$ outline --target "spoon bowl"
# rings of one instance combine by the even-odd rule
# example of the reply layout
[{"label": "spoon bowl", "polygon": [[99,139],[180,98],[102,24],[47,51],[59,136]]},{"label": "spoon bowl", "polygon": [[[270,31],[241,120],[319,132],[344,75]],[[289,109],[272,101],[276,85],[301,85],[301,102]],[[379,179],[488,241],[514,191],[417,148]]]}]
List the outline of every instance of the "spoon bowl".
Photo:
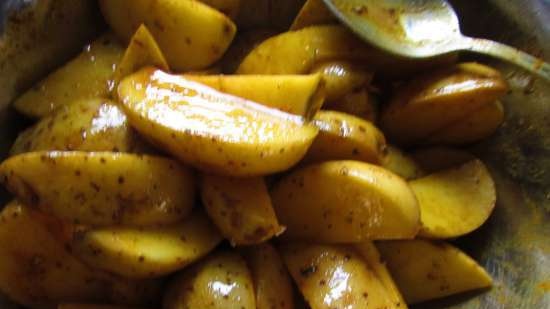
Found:
[{"label": "spoon bowl", "polygon": [[484,39],[465,37],[461,32],[458,18],[452,6],[446,0],[323,0],[331,12],[354,32],[364,40],[394,55],[411,58],[427,58],[445,54],[456,51],[470,51],[492,56],[515,64],[545,79],[550,82],[550,64],[512,47],[496,42]]}]

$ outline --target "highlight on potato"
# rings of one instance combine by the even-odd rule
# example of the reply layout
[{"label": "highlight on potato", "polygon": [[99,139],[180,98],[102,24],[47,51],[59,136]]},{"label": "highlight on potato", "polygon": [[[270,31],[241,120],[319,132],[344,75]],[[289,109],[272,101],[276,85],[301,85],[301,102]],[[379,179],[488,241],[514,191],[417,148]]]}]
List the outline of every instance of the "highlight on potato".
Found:
[{"label": "highlight on potato", "polygon": [[338,308],[404,309],[408,305],[491,286],[491,278],[484,268],[458,248],[442,241],[469,234],[488,221],[498,199],[489,166],[459,146],[475,143],[495,133],[506,117],[502,98],[508,88],[500,72],[480,63],[454,63],[454,57],[407,62],[370,47],[337,21],[320,0],[180,0],[98,1],[109,30],[87,46],[82,53],[44,78],[14,101],[15,110],[36,122],[20,133],[10,149],[10,156],[0,164],[0,181],[14,197],[0,212],[0,291],[18,304],[34,309],[226,308],[245,309],[300,308],[300,301],[313,309]]}]

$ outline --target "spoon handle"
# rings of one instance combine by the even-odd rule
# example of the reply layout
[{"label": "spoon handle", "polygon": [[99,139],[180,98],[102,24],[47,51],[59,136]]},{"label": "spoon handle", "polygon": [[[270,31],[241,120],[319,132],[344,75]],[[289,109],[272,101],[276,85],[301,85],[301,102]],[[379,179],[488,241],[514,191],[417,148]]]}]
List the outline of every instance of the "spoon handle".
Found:
[{"label": "spoon handle", "polygon": [[550,64],[517,49],[504,44],[489,40],[476,38],[464,37],[459,42],[460,50],[475,52],[491,56],[513,63],[537,75],[550,82]]}]

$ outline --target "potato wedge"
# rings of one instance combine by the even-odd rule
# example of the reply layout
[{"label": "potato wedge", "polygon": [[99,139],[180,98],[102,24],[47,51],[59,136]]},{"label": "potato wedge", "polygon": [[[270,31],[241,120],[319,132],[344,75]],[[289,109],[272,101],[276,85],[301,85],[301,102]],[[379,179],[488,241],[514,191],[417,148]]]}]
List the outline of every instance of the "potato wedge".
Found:
[{"label": "potato wedge", "polygon": [[183,75],[184,78],[209,86],[219,91],[233,95],[271,107],[278,109],[285,112],[298,115],[310,119],[316,114],[323,104],[325,96],[325,87],[320,74],[311,74],[309,75],[203,75]]},{"label": "potato wedge", "polygon": [[304,118],[265,107],[256,103],[218,92],[211,88],[175,75],[170,75],[157,70],[145,69],[121,81],[118,92],[131,124],[144,136],[185,162],[205,171],[231,176],[256,176],[268,174],[288,169],[302,158],[318,132],[315,126],[304,123]]},{"label": "potato wedge", "polygon": [[374,52],[372,48],[366,45],[353,34],[342,26],[334,25],[325,25],[323,26],[314,26],[295,31],[286,32],[266,40],[250,52],[237,69],[237,74],[300,74],[309,73],[316,63],[326,62],[335,59],[364,61],[370,59]]},{"label": "potato wedge", "polygon": [[29,117],[40,118],[48,114],[57,108],[80,100],[109,96],[109,83],[114,71],[124,52],[124,48],[120,45],[114,36],[110,34],[105,34],[86,47],[82,53],[74,59],[52,73],[17,99],[14,103],[15,109]]},{"label": "potato wedge", "polygon": [[241,4],[241,0],[198,0],[201,2],[221,12],[227,16],[234,20],[237,16],[240,9]]},{"label": "potato wedge", "polygon": [[281,251],[284,261],[299,289],[312,309],[349,308],[375,309],[384,308],[392,309],[397,308],[407,308],[406,304],[395,294],[396,290],[387,289],[386,284],[356,250],[352,246],[338,245],[285,244],[281,246]]},{"label": "potato wedge", "polygon": [[148,147],[130,126],[124,113],[112,100],[96,98],[98,99],[84,99],[68,105],[62,106],[55,111],[41,119],[38,123],[21,133],[16,140],[10,151],[11,155],[43,150],[70,150],[93,151],[134,152],[146,152]]},{"label": "potato wedge", "polygon": [[257,244],[263,242],[284,231],[284,227],[280,226],[276,217],[266,185],[263,178],[233,178],[204,174],[201,181],[201,194],[203,204],[207,212],[226,239],[230,241],[233,246]]},{"label": "potato wedge", "polygon": [[409,182],[410,186],[416,195],[420,209],[422,225],[419,235],[432,238],[448,238],[457,237],[468,233],[480,227],[489,217],[495,205],[496,199],[495,185],[488,170],[480,160],[474,160],[460,166],[434,173],[429,175]]},{"label": "potato wedge", "polygon": [[77,223],[97,225],[111,225],[115,224],[138,225],[165,224],[179,221],[190,212],[194,202],[195,190],[192,172],[174,160],[151,156],[104,152],[74,152],[53,151],[49,152],[35,152],[18,155],[5,160],[0,166],[0,177],[7,188],[21,200],[57,217]]},{"label": "potato wedge", "polygon": [[181,0],[177,1],[169,0],[150,1],[146,0],[120,0],[116,1],[100,0],[99,3],[104,16],[107,22],[118,36],[127,42],[141,24],[145,24],[157,41],[171,68],[175,70],[202,69],[207,67],[219,59],[227,49],[235,34],[237,28],[230,19],[216,10],[200,2],[191,0]]},{"label": "potato wedge", "polygon": [[414,150],[410,155],[412,159],[416,162],[421,169],[427,173],[432,173],[458,166],[476,159],[476,157],[470,153],[464,150],[456,149],[445,147],[429,147],[431,148],[426,148]]},{"label": "potato wedge", "polygon": [[[402,307],[407,308],[406,303],[391,275],[386,265],[381,257],[380,253],[375,245],[372,241],[366,241],[355,245],[354,246],[355,250],[362,256],[365,262],[380,282],[384,287],[388,294],[394,301],[397,307]],[[398,302],[401,305],[397,305]]]},{"label": "potato wedge", "polygon": [[330,12],[322,0],[307,0],[301,9],[291,25],[290,30],[298,30],[310,26],[322,24],[327,24],[336,23],[337,21],[333,14]]},{"label": "potato wedge", "polygon": [[483,106],[469,115],[467,117],[447,126],[429,137],[425,143],[429,144],[464,145],[479,141],[492,135],[504,121],[504,109],[501,102],[498,100]]},{"label": "potato wedge", "polygon": [[293,309],[294,305],[293,288],[290,276],[279,254],[275,248],[267,242],[256,246],[249,247],[245,249],[245,259],[250,269],[255,289],[256,305],[256,309],[270,309],[274,308],[287,309]]},{"label": "potato wedge", "polygon": [[381,241],[376,243],[384,261],[407,303],[412,304],[467,291],[491,286],[491,278],[484,269],[462,251],[444,242],[417,239],[413,240]]},{"label": "potato wedge", "polygon": [[232,74],[235,72],[242,61],[255,47],[268,38],[277,34],[277,31],[269,28],[258,28],[238,33],[229,48],[220,61],[221,63],[223,73],[228,74]]},{"label": "potato wedge", "polygon": [[326,100],[330,103],[342,98],[347,94],[358,88],[362,87],[369,83],[372,79],[372,74],[363,69],[360,65],[344,61],[331,61],[322,63],[315,65],[311,72],[313,72],[322,74],[323,79],[325,82]]},{"label": "potato wedge", "polygon": [[338,111],[352,115],[364,119],[373,123],[376,123],[378,119],[379,105],[375,96],[371,95],[365,87],[354,90],[334,102],[330,102],[326,108],[332,110]]},{"label": "potato wedge", "polygon": [[387,107],[382,111],[381,120],[381,126],[390,139],[399,144],[408,145],[424,142],[431,136],[449,125],[465,119],[484,106],[490,104],[505,94],[508,88],[506,82],[502,77],[499,72],[481,64],[473,63],[463,63],[436,72],[430,73],[415,79],[397,91]]},{"label": "potato wedge", "polygon": [[275,185],[272,191],[272,200],[279,221],[288,228],[284,235],[291,238],[332,243],[345,243],[358,242],[369,239],[413,238],[419,230],[420,224],[419,208],[415,196],[404,180],[383,168],[371,164],[355,161],[330,161],[296,170],[285,177]]},{"label": "potato wedge", "polygon": [[11,202],[0,212],[0,245],[2,253],[0,257],[0,290],[13,300],[29,308],[38,309],[56,308],[58,303],[71,301],[82,302],[112,302],[116,304],[127,304],[144,305],[156,296],[160,287],[156,281],[135,281],[123,279],[97,270],[92,270],[72,256],[64,245],[51,233],[50,228],[58,228],[61,224],[57,220],[46,217],[17,202]]},{"label": "potato wedge", "polygon": [[233,252],[217,252],[201,262],[185,270],[175,278],[168,288],[164,298],[163,308],[170,309],[202,308],[217,309],[252,309],[256,308],[253,282],[250,273],[246,264],[242,257]]},{"label": "potato wedge", "polygon": [[146,26],[142,23],[133,35],[125,52],[113,75],[112,79],[115,86],[113,87],[112,91],[116,92],[116,85],[126,76],[146,66],[153,66],[168,72],[169,67],[167,62],[155,39]]},{"label": "potato wedge", "polygon": [[392,145],[387,145],[385,155],[381,165],[388,170],[400,176],[406,180],[416,179],[420,177],[425,175],[425,172],[421,166],[410,156],[398,148]]},{"label": "potato wedge", "polygon": [[358,160],[378,164],[384,159],[386,143],[382,132],[369,122],[354,116],[339,112],[333,111],[319,111],[312,122],[319,128],[319,133],[308,151],[304,159],[307,162],[315,162],[333,160]]},{"label": "potato wedge", "polygon": [[130,278],[150,278],[162,276],[183,268],[204,256],[213,249],[222,241],[222,237],[205,214],[200,211],[197,211],[183,221],[178,223],[156,227],[148,227],[136,228],[119,226],[100,228],[79,232],[72,242],[73,253],[91,267],[104,270]]}]

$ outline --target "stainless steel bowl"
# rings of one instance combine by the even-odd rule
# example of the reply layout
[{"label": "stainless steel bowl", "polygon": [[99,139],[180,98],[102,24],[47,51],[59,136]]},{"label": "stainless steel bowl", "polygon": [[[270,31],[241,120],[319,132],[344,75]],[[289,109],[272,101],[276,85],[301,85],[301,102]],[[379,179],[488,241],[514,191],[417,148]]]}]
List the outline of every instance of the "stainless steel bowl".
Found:
[{"label": "stainless steel bowl", "polygon": [[[484,309],[510,308],[541,309],[550,308],[550,85],[502,63],[490,62],[502,70],[510,83],[511,91],[503,100],[507,112],[505,123],[494,136],[472,148],[489,166],[497,184],[498,200],[495,212],[482,228],[466,237],[456,240],[457,244],[478,260],[488,270],[495,280],[494,286],[490,289],[420,305],[416,308],[455,308]],[[22,1],[5,0],[0,3],[0,19],[6,19],[0,39],[0,149],[4,155],[18,130],[25,124],[7,105],[13,98],[50,70],[75,55],[103,26],[95,2],[91,0],[58,0]],[[463,1],[451,1],[460,16],[465,34],[497,40],[517,47],[550,61],[550,0],[513,0]],[[13,306],[0,297],[0,309]],[[9,10],[16,10],[15,15],[7,14]]]}]

